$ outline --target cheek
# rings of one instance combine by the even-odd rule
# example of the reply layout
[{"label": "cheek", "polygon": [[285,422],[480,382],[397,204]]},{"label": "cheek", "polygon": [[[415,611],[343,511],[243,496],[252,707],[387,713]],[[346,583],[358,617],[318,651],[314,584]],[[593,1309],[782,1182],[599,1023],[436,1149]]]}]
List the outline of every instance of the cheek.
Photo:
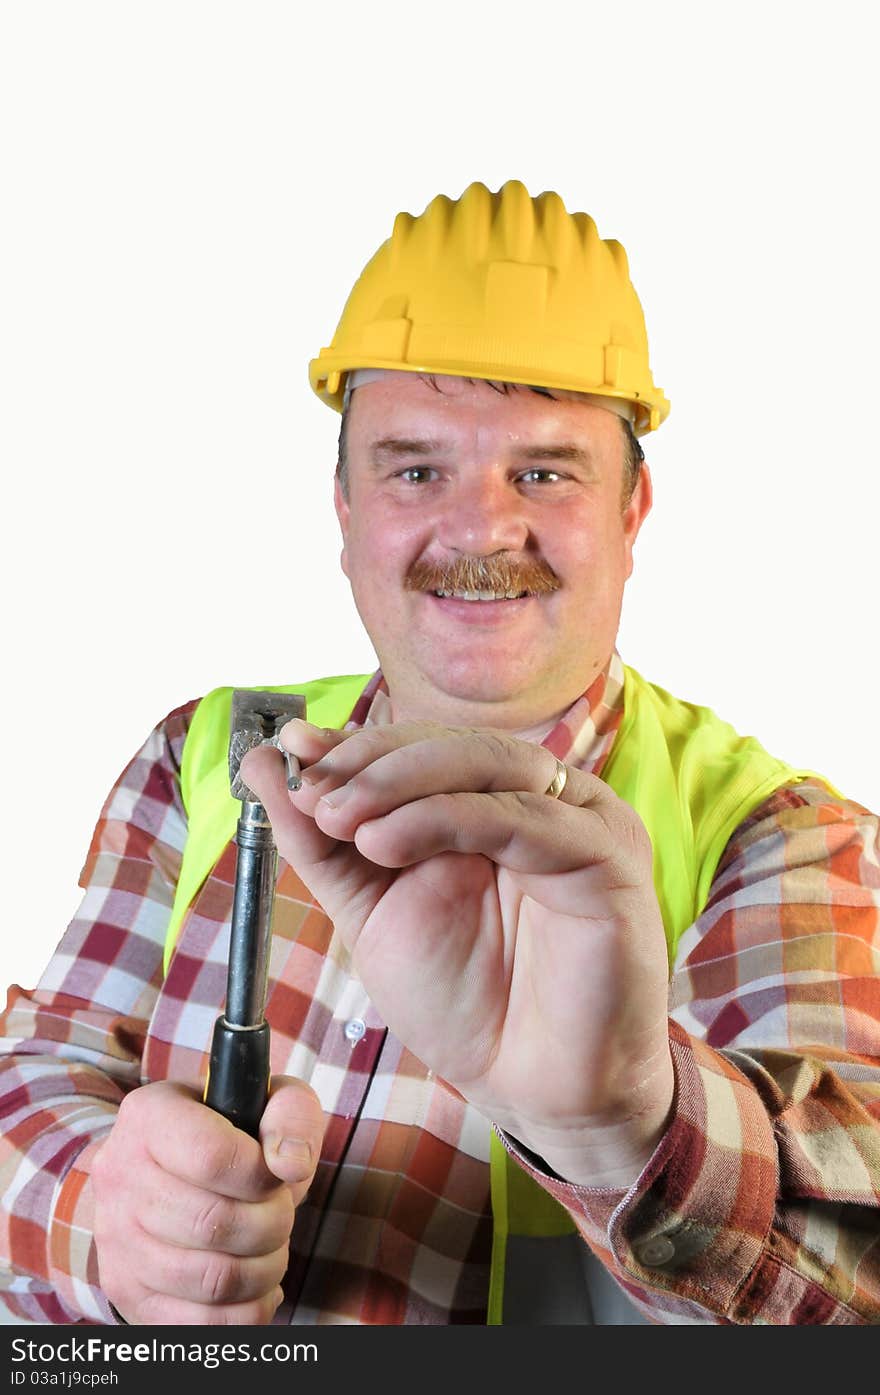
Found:
[{"label": "cheek", "polygon": [[356,528],[350,529],[343,552],[342,564],[359,609],[369,614],[374,623],[383,611],[392,609],[401,590],[401,583],[414,559],[399,531],[374,514],[370,522],[362,521]]},{"label": "cheek", "polygon": [[622,528],[611,520],[608,527],[586,525],[573,531],[564,545],[548,556],[550,562],[573,590],[588,589],[594,594],[615,593],[627,574],[627,552]]},{"label": "cheek", "polygon": [[373,508],[368,515],[359,519],[356,526],[350,528],[345,548],[351,568],[367,567],[387,573],[405,572],[424,550],[427,539],[424,523],[407,516],[403,517],[391,506]]}]

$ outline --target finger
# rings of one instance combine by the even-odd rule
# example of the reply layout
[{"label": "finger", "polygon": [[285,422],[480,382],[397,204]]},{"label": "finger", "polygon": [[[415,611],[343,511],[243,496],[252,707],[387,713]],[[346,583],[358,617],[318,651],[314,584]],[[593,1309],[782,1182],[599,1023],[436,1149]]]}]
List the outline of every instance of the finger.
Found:
[{"label": "finger", "polygon": [[288,788],[283,757],[277,749],[266,745],[249,750],[242,759],[240,769],[242,777],[258,797],[268,814],[279,847],[284,843],[284,855],[303,877],[305,868],[323,862],[336,851],[337,840],[321,832],[310,817],[300,811],[293,802]]},{"label": "finger", "polygon": [[109,1282],[102,1277],[102,1287],[115,1308],[128,1323],[141,1325],[248,1326],[268,1325],[284,1298],[283,1290],[280,1285],[258,1299],[245,1303],[222,1305],[208,1305],[191,1302],[156,1291],[149,1290],[140,1285],[126,1296],[114,1295]]},{"label": "finger", "polygon": [[346,740],[350,734],[346,731],[329,728],[320,728],[302,718],[293,718],[283,726],[278,736],[282,747],[296,756],[302,765],[308,766],[316,762]]},{"label": "finger", "polygon": [[[376,755],[372,762],[349,774],[348,768],[336,768],[316,785],[297,792],[297,807],[313,814],[321,829],[342,839],[352,839],[360,822],[381,816],[402,805],[436,794],[448,793],[513,791],[544,795],[557,772],[557,759],[547,750],[492,732],[473,732],[466,735],[444,735],[423,740]],[[608,799],[607,787],[598,778],[580,771],[568,771],[563,794],[565,802],[591,806]],[[313,777],[321,768],[322,764],[313,768]]]},{"label": "finger", "polygon": [[[611,831],[603,817],[594,809],[563,804],[539,795],[510,792],[491,794],[473,793],[430,796],[358,826],[355,843],[369,859],[388,867],[406,867],[447,851],[481,855],[517,873],[540,875],[595,872],[595,880],[612,889],[640,885],[651,875],[650,842],[635,831],[623,840]],[[560,900],[559,909],[565,909],[574,889],[562,877],[556,895]]]},{"label": "finger", "polygon": [[[495,731],[444,731],[411,739],[382,727],[380,732],[354,744],[311,767],[302,790],[297,792],[297,808],[315,814],[320,801],[333,810],[346,809],[346,817],[329,824],[318,818],[321,827],[346,839],[357,824],[426,795],[472,791],[520,790],[544,795],[559,768],[554,755],[545,749]],[[592,785],[602,785],[592,776],[582,776],[582,798],[596,797]],[[572,788],[568,798],[580,802]]]},{"label": "finger", "polygon": [[288,1241],[295,1215],[294,1202],[288,1187],[278,1185],[273,1192],[259,1202],[245,1202],[223,1197],[169,1176],[151,1163],[140,1169],[137,1180],[137,1216],[141,1228],[155,1240],[197,1250],[216,1250],[235,1255],[265,1255],[273,1253]]},{"label": "finger", "polygon": [[261,1299],[280,1284],[289,1263],[289,1251],[287,1243],[267,1255],[241,1256],[213,1250],[198,1250],[156,1240],[144,1231],[137,1236],[137,1281],[147,1289],[198,1304],[239,1304]]},{"label": "finger", "polygon": [[260,1200],[278,1185],[278,1180],[266,1166],[260,1144],[218,1113],[204,1105],[191,1091],[168,1082],[131,1092],[121,1103],[118,1122],[129,1132],[138,1134],[149,1157],[164,1171],[203,1190],[242,1201]]},{"label": "finger", "polygon": [[270,1094],[260,1125],[260,1137],[267,1165],[274,1175],[286,1183],[296,1204],[304,1197],[313,1179],[322,1146],[325,1124],[323,1109],[315,1091],[306,1083],[294,1078],[279,1076],[272,1078]]},{"label": "finger", "polygon": [[400,747],[412,745],[431,737],[442,737],[454,741],[468,734],[469,729],[458,729],[451,731],[434,723],[391,723],[384,725],[366,727],[347,733],[345,739],[308,766],[304,774],[304,785],[314,786],[325,780],[331,785],[340,784],[381,756]]},{"label": "finger", "polygon": [[269,817],[280,853],[288,861],[330,918],[339,925],[341,918],[366,918],[384,893],[390,879],[386,872],[365,860],[350,841],[341,841],[323,832],[308,813],[301,812],[294,802],[299,794],[288,791],[282,755],[272,747],[264,746],[249,751],[240,764],[243,776],[263,804]]}]

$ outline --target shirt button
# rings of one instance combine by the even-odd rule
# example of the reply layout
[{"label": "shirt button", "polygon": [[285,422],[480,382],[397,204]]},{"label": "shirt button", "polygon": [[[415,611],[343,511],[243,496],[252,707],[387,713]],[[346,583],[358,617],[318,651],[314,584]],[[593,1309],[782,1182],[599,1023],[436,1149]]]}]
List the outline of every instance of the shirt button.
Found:
[{"label": "shirt button", "polygon": [[366,1031],[366,1024],[361,1018],[353,1018],[346,1022],[344,1029],[344,1034],[348,1041],[353,1045],[362,1039]]},{"label": "shirt button", "polygon": [[641,1264],[649,1269],[661,1266],[670,1260],[675,1255],[675,1245],[669,1237],[664,1235],[658,1235],[633,1246],[636,1257]]}]

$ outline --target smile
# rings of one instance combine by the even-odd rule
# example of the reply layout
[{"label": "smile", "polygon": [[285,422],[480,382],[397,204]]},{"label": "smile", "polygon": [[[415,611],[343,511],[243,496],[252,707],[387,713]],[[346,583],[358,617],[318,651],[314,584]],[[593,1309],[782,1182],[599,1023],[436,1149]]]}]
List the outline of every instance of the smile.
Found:
[{"label": "smile", "polygon": [[527,597],[529,593],[525,591],[509,591],[505,592],[485,591],[458,591],[436,590],[432,594],[439,599],[451,599],[469,602],[488,602],[523,599]]}]

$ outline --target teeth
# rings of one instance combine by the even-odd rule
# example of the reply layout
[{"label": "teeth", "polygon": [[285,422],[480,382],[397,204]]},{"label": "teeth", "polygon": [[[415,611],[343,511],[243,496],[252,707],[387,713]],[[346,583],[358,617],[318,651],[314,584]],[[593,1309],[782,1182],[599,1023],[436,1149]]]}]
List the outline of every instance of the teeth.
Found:
[{"label": "teeth", "polygon": [[526,593],[511,591],[504,592],[484,591],[460,591],[438,590],[433,593],[439,598],[453,598],[466,601],[495,601],[505,599],[519,599]]}]

